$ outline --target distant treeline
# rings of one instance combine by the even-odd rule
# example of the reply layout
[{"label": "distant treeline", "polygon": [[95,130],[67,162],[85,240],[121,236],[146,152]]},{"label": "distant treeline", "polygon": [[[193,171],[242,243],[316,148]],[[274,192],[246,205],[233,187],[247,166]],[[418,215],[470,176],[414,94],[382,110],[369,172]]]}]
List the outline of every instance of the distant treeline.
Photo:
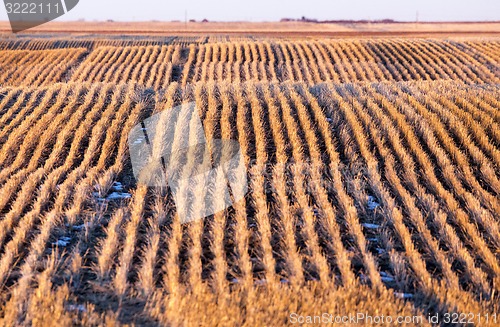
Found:
[{"label": "distant treeline", "polygon": [[[369,23],[377,24],[400,23],[409,23],[406,21],[398,21],[391,19],[367,20],[320,20],[312,18],[308,18],[304,16],[300,18],[282,18],[279,22],[303,22],[324,24],[328,23],[333,24],[346,24]],[[418,21],[418,23],[427,24],[445,23],[452,24],[466,24],[489,23],[500,23],[500,21],[496,21],[492,20],[493,21],[448,21],[444,22],[436,21]]]},{"label": "distant treeline", "polygon": [[371,23],[396,23],[398,22],[392,19],[372,20],[320,20],[311,18],[303,17],[305,16],[302,17],[297,19],[293,18],[285,18],[281,19],[281,22],[299,22],[320,23]]}]

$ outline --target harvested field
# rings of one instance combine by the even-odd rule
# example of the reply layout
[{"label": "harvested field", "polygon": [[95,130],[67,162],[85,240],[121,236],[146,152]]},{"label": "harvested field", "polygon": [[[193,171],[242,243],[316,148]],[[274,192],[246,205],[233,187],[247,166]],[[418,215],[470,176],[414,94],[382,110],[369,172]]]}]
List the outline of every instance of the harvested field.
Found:
[{"label": "harvested field", "polygon": [[[430,325],[428,314],[463,313],[478,326],[497,326],[500,322],[500,167],[500,42],[499,38],[450,40],[410,38],[352,39],[278,39],[211,36],[202,38],[128,39],[16,41],[0,39],[0,317],[4,325],[184,325],[271,326],[287,324],[293,312],[302,315],[366,313],[372,315],[413,317],[408,326]],[[128,139],[131,129],[152,115],[194,101],[207,138],[237,140],[248,175],[249,194],[228,209],[199,221],[180,223],[169,187],[150,188],[137,183],[132,170]],[[179,164],[189,168],[193,163],[189,157],[181,157]],[[189,141],[196,142],[200,136],[192,132]]]}]

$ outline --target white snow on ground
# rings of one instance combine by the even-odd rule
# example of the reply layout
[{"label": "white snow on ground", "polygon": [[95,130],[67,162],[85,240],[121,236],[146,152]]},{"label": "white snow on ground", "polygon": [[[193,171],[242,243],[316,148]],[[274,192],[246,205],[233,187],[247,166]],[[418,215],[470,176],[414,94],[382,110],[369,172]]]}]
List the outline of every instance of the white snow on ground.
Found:
[{"label": "white snow on ground", "polygon": [[70,244],[71,240],[71,238],[69,237],[61,237],[57,242],[51,243],[59,247],[65,247]]},{"label": "white snow on ground", "polygon": [[87,311],[84,305],[80,304],[77,305],[71,304],[67,306],[67,310],[70,311],[74,311],[85,312]]},{"label": "white snow on ground", "polygon": [[93,192],[93,196],[97,199],[98,202],[103,202],[115,200],[126,199],[130,198],[133,196],[129,193],[125,192],[113,192],[106,197],[104,198],[100,197],[98,192]]},{"label": "white snow on ground", "polygon": [[363,223],[362,225],[367,228],[370,229],[377,229],[381,227],[380,225],[368,223]]},{"label": "white snow on ground", "polygon": [[380,272],[381,278],[382,281],[385,282],[393,282],[395,280],[393,276],[385,272]]},{"label": "white snow on ground", "polygon": [[118,182],[114,182],[112,186],[112,188],[114,191],[121,192],[123,191],[123,187],[122,183]]},{"label": "white snow on ground", "polygon": [[376,203],[376,198],[372,196],[368,196],[368,200],[367,205],[368,209],[373,211],[374,210],[381,205],[377,202]]},{"label": "white snow on ground", "polygon": [[400,298],[401,299],[408,299],[413,298],[413,294],[407,293],[396,293],[398,292],[394,293],[396,297]]},{"label": "white snow on ground", "polygon": [[131,198],[132,195],[130,193],[114,192],[112,193],[106,197],[106,200],[113,200],[124,199]]}]

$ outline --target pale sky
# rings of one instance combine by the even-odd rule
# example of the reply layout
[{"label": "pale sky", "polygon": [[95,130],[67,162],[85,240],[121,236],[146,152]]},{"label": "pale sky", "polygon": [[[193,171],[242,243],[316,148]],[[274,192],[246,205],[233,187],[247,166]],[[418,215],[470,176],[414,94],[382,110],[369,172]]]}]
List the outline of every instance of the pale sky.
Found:
[{"label": "pale sky", "polygon": [[[79,4],[69,13],[57,20],[75,20],[82,19],[89,20],[142,21],[157,20],[164,21],[179,20],[183,21],[187,10],[188,19],[222,21],[276,21],[282,18],[299,18],[303,16],[322,20],[333,19],[369,19],[373,20],[386,18],[403,21],[415,21],[418,10],[420,21],[500,21],[500,0],[475,0],[471,1],[457,0],[309,0],[302,1],[298,0],[191,0],[182,1],[161,0],[80,0]],[[7,20],[6,11],[0,9],[0,20]]]}]

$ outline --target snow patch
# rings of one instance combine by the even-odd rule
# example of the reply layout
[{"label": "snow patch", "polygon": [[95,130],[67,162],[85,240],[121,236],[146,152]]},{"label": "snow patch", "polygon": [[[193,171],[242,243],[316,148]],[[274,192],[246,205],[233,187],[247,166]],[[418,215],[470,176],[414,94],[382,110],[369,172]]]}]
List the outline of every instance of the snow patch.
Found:
[{"label": "snow patch", "polygon": [[408,299],[413,298],[413,294],[409,293],[401,293],[395,292],[397,293],[394,293],[396,297],[400,298],[401,299]]},{"label": "snow patch", "polygon": [[381,279],[382,281],[387,283],[396,281],[393,279],[395,278],[387,277],[381,277]]},{"label": "snow patch", "polygon": [[130,198],[133,196],[129,193],[117,192],[113,192],[105,199],[109,200],[113,200],[124,199]]},{"label": "snow patch", "polygon": [[367,205],[368,209],[373,211],[374,210],[381,205],[376,201],[376,198],[372,196],[368,196],[368,200]]},{"label": "snow patch", "polygon": [[394,282],[395,280],[393,276],[385,272],[380,272],[381,278],[382,281],[385,282]]},{"label": "snow patch", "polygon": [[377,229],[381,227],[380,225],[369,223],[364,223],[362,224],[365,228],[372,229]]},{"label": "snow patch", "polygon": [[69,245],[71,241],[71,238],[69,237],[61,237],[57,242],[51,243],[54,245],[60,247],[65,247]]},{"label": "snow patch", "polygon": [[74,311],[85,312],[87,311],[84,305],[80,304],[77,305],[71,304],[67,306],[67,310],[70,311]]},{"label": "snow patch", "polygon": [[114,191],[121,192],[123,191],[123,187],[122,183],[118,182],[114,182],[112,186],[112,188]]},{"label": "snow patch", "polygon": [[104,198],[100,197],[98,192],[92,192],[93,196],[97,199],[98,202],[103,202],[115,200],[126,199],[130,198],[133,196],[129,193],[125,192],[113,192],[106,197]]}]

